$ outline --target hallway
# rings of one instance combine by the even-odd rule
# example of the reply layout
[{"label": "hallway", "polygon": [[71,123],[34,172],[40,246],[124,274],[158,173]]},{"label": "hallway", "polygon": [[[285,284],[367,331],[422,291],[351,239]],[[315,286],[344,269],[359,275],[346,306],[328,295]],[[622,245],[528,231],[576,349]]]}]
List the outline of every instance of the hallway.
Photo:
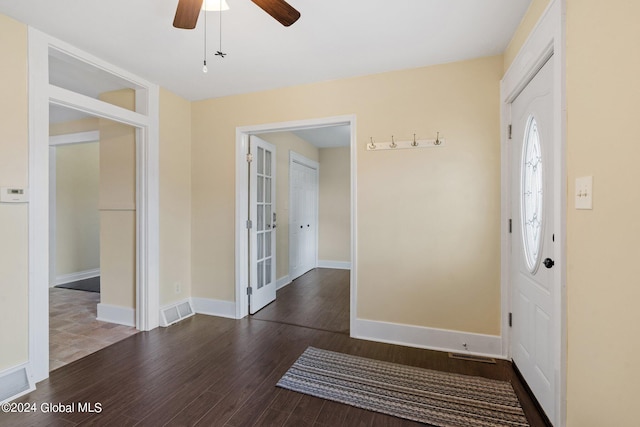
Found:
[{"label": "hallway", "polygon": [[350,270],[316,268],[294,280],[293,282],[277,291],[276,300],[252,316],[254,319],[270,321],[292,325],[345,334],[349,335],[350,275]]}]

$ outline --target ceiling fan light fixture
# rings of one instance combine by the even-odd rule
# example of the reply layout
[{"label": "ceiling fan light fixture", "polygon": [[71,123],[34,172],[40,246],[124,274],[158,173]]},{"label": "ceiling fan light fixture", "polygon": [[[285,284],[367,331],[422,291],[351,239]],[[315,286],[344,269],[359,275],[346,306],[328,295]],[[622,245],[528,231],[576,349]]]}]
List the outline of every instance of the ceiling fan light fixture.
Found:
[{"label": "ceiling fan light fixture", "polygon": [[225,11],[231,9],[226,1],[227,0],[204,0],[203,4],[202,5],[202,10],[207,11]]}]

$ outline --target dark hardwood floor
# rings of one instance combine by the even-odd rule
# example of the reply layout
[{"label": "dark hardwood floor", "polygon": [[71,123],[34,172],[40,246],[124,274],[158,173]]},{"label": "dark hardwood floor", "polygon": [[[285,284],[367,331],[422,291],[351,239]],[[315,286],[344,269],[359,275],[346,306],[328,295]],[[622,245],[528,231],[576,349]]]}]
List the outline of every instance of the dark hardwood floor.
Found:
[{"label": "dark hardwood floor", "polygon": [[350,274],[349,270],[327,269],[316,268],[297,278],[290,284],[278,290],[276,300],[252,316],[256,319],[271,321],[335,332],[349,334]]},{"label": "dark hardwood floor", "polygon": [[[322,323],[322,328],[299,326],[278,322],[276,317],[264,321],[255,316],[239,320],[197,315],[169,327],[142,332],[52,372],[50,378],[38,384],[37,390],[16,402],[34,404],[35,412],[19,414],[0,412],[0,426],[227,426],[416,426],[420,424],[300,394],[275,387],[278,380],[308,346],[426,368],[512,381],[532,426],[544,426],[542,419],[526,395],[510,364],[504,360],[491,364],[450,359],[446,353],[353,339],[344,333],[324,330],[332,322]],[[69,412],[44,412],[53,404],[74,405]],[[101,413],[81,412],[80,404],[100,405]],[[327,277],[341,277],[333,270],[314,272]],[[319,298],[310,298],[303,306],[312,305]],[[318,279],[318,286],[324,286],[323,279]],[[286,307],[280,307],[281,313],[287,313]]]}]

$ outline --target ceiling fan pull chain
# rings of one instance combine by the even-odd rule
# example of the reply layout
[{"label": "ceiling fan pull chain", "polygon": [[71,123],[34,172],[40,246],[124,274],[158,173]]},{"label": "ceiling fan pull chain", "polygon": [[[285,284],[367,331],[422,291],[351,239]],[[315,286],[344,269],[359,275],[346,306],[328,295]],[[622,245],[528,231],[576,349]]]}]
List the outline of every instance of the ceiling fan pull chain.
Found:
[{"label": "ceiling fan pull chain", "polygon": [[206,5],[206,1],[208,0],[204,0],[205,2],[205,9],[203,10],[204,18],[204,49],[203,56],[204,58],[203,73],[207,73],[208,71],[206,60],[207,50],[207,20]]},{"label": "ceiling fan pull chain", "polygon": [[221,56],[219,57],[223,58],[227,55],[222,50],[222,0],[220,0],[220,9],[219,28],[220,33],[219,40],[219,50],[214,54],[217,56]]}]

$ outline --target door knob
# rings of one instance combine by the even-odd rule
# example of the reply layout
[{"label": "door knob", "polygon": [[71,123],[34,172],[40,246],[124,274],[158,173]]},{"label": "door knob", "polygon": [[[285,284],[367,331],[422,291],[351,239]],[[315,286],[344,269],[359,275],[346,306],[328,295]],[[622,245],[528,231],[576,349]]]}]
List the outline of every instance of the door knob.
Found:
[{"label": "door knob", "polygon": [[553,267],[555,263],[554,262],[552,259],[548,258],[546,258],[543,262],[544,266],[549,269]]}]

